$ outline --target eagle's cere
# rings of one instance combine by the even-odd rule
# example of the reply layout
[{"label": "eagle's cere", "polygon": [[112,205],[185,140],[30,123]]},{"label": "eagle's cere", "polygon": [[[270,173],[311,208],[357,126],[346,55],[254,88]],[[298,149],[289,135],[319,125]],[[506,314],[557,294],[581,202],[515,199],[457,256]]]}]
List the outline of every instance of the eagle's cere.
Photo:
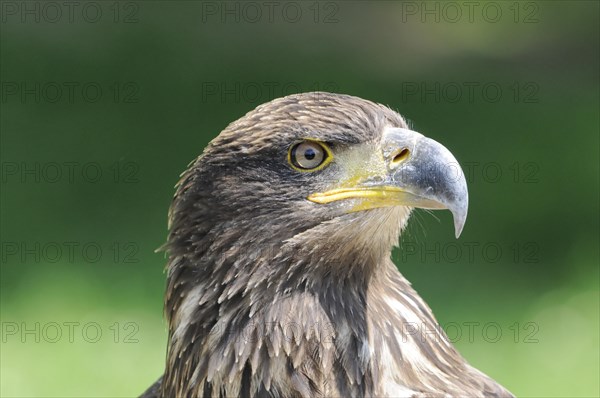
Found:
[{"label": "eagle's cere", "polygon": [[468,198],[465,178],[453,155],[440,144],[408,129],[405,119],[387,107],[354,97],[327,93],[306,93],[281,98],[260,106],[226,128],[182,176],[169,213],[168,274],[165,309],[170,331],[165,374],[144,396],[185,397],[349,397],[512,396],[507,390],[468,364],[453,347],[430,310],[393,264],[389,256],[414,208],[448,209],[453,213],[457,238],[467,216]]}]

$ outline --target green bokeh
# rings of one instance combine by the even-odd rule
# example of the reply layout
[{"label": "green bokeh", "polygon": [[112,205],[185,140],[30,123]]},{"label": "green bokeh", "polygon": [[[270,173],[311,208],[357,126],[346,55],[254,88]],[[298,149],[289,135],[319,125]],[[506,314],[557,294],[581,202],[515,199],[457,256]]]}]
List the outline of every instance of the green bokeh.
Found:
[{"label": "green bokeh", "polygon": [[[327,90],[351,94],[389,105],[410,119],[413,128],[445,144],[461,162],[469,177],[470,213],[463,235],[454,241],[450,214],[420,212],[414,217],[394,257],[403,273],[423,296],[468,360],[520,396],[599,396],[599,189],[599,44],[597,1],[477,2],[471,18],[463,2],[320,2],[275,3],[271,17],[265,4],[224,3],[187,1],[81,2],[72,12],[58,1],[61,17],[43,2],[1,2],[1,242],[1,396],[133,396],[143,391],[163,371],[166,339],[162,308],[164,255],[153,253],[166,237],[166,212],[179,174],[226,125],[264,101],[297,91]],[[103,93],[95,100],[97,86]],[[93,182],[97,169],[103,173]]]}]

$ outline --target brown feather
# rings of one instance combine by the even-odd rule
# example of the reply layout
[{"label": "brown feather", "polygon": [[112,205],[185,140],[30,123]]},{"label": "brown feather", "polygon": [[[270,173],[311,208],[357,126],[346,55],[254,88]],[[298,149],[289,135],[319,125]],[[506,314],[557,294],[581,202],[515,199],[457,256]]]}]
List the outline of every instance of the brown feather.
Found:
[{"label": "brown feather", "polygon": [[[167,397],[200,396],[215,397],[246,396],[297,397],[354,396],[476,396],[507,397],[513,395],[491,379],[470,366],[452,346],[430,310],[390,260],[391,250],[408,220],[411,208],[383,208],[348,214],[333,214],[304,200],[308,194],[326,186],[336,179],[334,167],[319,178],[292,170],[281,162],[290,144],[299,139],[315,138],[332,143],[340,150],[362,144],[363,148],[376,148],[384,126],[407,127],[403,118],[388,108],[354,97],[324,93],[310,93],[290,96],[264,104],[227,127],[181,177],[169,214],[167,281],[165,310],[169,325],[169,343],[165,375],[148,393]],[[435,332],[425,336],[407,333],[407,325],[416,325]]]}]

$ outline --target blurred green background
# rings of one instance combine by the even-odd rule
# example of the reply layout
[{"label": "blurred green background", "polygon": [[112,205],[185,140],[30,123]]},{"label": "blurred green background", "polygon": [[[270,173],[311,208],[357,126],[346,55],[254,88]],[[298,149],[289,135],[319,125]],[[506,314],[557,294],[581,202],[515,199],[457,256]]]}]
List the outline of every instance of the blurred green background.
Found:
[{"label": "blurred green background", "polygon": [[486,2],[256,2],[252,3],[181,1],[48,3],[1,1],[1,19],[1,317],[2,325],[0,394],[4,397],[133,396],[140,393],[163,372],[167,330],[162,314],[165,255],[153,253],[166,237],[166,215],[177,177],[221,129],[259,104],[293,92],[321,90],[347,93],[389,105],[411,120],[413,128],[443,143],[461,160],[469,181],[471,211],[463,235],[455,241],[449,213],[417,213],[393,258],[431,307],[467,360],[522,397],[599,396],[599,52],[598,1]]}]

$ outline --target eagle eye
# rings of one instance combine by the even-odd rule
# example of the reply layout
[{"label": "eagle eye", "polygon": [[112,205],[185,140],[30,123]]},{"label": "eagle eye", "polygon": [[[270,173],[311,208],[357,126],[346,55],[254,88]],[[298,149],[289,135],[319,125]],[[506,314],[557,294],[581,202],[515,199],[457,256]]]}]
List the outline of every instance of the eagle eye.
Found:
[{"label": "eagle eye", "polygon": [[332,152],[326,144],[312,140],[305,140],[291,146],[288,155],[288,161],[293,168],[298,171],[316,171],[325,167],[332,159]]}]

